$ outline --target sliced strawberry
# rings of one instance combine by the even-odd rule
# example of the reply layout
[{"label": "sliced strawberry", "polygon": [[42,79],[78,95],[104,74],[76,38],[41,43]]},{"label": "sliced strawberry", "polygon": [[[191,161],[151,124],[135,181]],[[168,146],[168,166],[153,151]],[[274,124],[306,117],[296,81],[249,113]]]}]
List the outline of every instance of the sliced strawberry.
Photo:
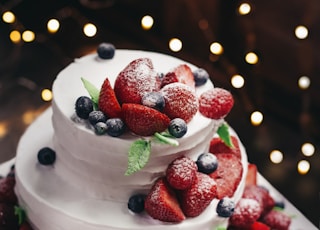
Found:
[{"label": "sliced strawberry", "polygon": [[180,195],[181,195],[180,200],[181,207],[184,213],[188,217],[195,217],[200,215],[209,205],[214,198],[216,198],[217,193],[217,186],[215,181],[206,174],[201,173],[197,171],[196,179],[192,185],[187,189],[182,191]]},{"label": "sliced strawberry", "polygon": [[15,182],[15,178],[13,177],[6,177],[1,179],[0,180],[0,202],[14,204],[18,203],[17,202],[17,198],[14,191]]},{"label": "sliced strawberry", "polygon": [[182,211],[180,207],[176,196],[174,191],[170,188],[167,182],[163,176],[157,180],[151,189],[145,200],[145,210],[152,218],[167,222],[180,222],[184,220],[185,216]]},{"label": "sliced strawberry", "polygon": [[134,133],[138,135],[144,136],[148,136],[152,135],[156,132],[161,132],[165,130],[168,126],[170,122],[169,117],[162,113],[157,110],[153,109],[149,107],[138,104],[126,103],[122,105],[122,116],[127,127]]},{"label": "sliced strawberry", "polygon": [[154,71],[153,65],[151,59],[147,58],[140,58],[134,60],[127,65],[124,70],[121,71],[117,77],[115,83],[114,90],[120,104],[127,103],[134,103],[141,104],[141,99],[146,93],[158,91],[160,90],[161,82],[160,78],[158,76],[157,72]]},{"label": "sliced strawberry", "polygon": [[257,185],[257,166],[255,164],[251,163],[248,164],[248,169],[246,177],[246,186],[255,185]]},{"label": "sliced strawberry", "polygon": [[262,216],[261,222],[265,223],[266,225],[270,226],[271,229],[284,230],[288,230],[291,223],[291,218],[283,212],[279,211],[273,209],[267,214],[263,217]]},{"label": "sliced strawberry", "polygon": [[210,142],[209,152],[214,154],[225,153],[230,153],[234,154],[238,157],[241,158],[240,148],[239,145],[238,138],[234,136],[232,136],[230,137],[233,144],[233,147],[230,147],[226,145],[220,137],[214,137]]},{"label": "sliced strawberry", "polygon": [[176,82],[178,83],[167,84],[169,85],[164,86],[161,90],[165,99],[165,106],[163,112],[168,115],[171,119],[178,118],[182,118],[187,124],[191,120],[198,110],[198,101],[194,89],[182,83]]},{"label": "sliced strawberry", "polygon": [[222,199],[224,197],[229,196],[227,197],[232,197],[236,189],[237,188],[242,176],[243,170],[241,162],[238,157],[237,157],[233,154],[227,153],[225,154],[216,154],[216,156],[218,160],[218,166],[217,170],[210,174],[210,178],[211,176],[217,183],[217,194],[219,199]]},{"label": "sliced strawberry", "polygon": [[271,230],[271,228],[265,224],[261,222],[257,221],[253,223],[247,230]]},{"label": "sliced strawberry", "polygon": [[114,91],[111,86],[110,82],[108,78],[106,78],[101,88],[99,97],[98,106],[99,108],[107,117],[112,118],[119,118],[121,115],[121,108],[119,103],[117,99]]},{"label": "sliced strawberry", "polygon": [[191,159],[187,157],[183,156],[174,160],[168,167],[166,171],[166,176],[167,180],[171,187],[175,189],[181,190],[189,188],[193,183],[196,177],[196,173],[198,170],[196,163]]},{"label": "sliced strawberry", "polygon": [[224,89],[220,88],[215,88],[202,93],[199,99],[199,109],[200,113],[206,117],[213,119],[220,119],[225,117],[231,110],[233,106],[234,102],[232,94],[228,91]]},{"label": "sliced strawberry", "polygon": [[174,83],[175,82],[179,82],[187,85],[191,87],[191,88],[195,88],[195,82],[193,74],[191,69],[188,65],[184,64],[180,64],[182,65],[179,65],[165,75],[162,80],[162,87],[163,87],[168,84]]}]

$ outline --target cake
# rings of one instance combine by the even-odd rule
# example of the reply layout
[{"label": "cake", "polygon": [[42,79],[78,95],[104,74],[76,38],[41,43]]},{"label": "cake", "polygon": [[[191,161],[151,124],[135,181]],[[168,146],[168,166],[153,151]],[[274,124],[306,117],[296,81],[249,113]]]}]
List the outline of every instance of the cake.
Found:
[{"label": "cake", "polygon": [[[151,62],[157,76],[162,76],[179,66],[188,66],[192,72],[199,68],[191,64],[171,56],[152,52],[117,49],[113,58],[103,59],[96,53],[90,54],[75,60],[58,74],[52,87],[53,95],[52,106],[45,111],[25,132],[18,145],[15,166],[15,174],[16,182],[15,191],[19,201],[19,205],[26,211],[28,220],[34,229],[49,230],[53,229],[120,230],[162,229],[175,230],[192,230],[196,229],[211,230],[217,227],[227,226],[228,218],[219,216],[216,211],[219,200],[216,196],[200,214],[194,217],[187,217],[182,221],[174,222],[158,220],[145,212],[137,214],[128,209],[128,200],[135,194],[148,194],[158,179],[164,177],[168,166],[176,159],[183,157],[197,161],[200,153],[204,153],[209,151],[211,140],[218,137],[217,130],[226,124],[224,117],[213,119],[205,116],[197,109],[187,123],[187,132],[182,138],[163,137],[174,141],[174,145],[159,143],[154,139],[154,135],[143,135],[127,130],[119,136],[99,135],[84,121],[75,115],[75,103],[80,96],[92,96],[83,82],[86,81],[98,88],[102,86],[107,78],[113,88],[117,78],[133,61],[144,58]],[[128,153],[133,143],[140,140],[151,143],[151,154],[146,164],[133,172],[128,173]],[[231,197],[236,204],[243,195],[248,164],[245,150],[234,130],[230,126],[228,132],[238,143],[238,156],[241,167],[238,181],[233,189]],[[56,155],[53,165],[40,165],[37,159],[38,151],[45,147],[53,149]],[[195,95],[198,99],[206,92],[214,88],[213,83],[209,80],[202,85],[195,87]],[[184,84],[188,83],[177,83],[167,82],[167,85]],[[124,105],[126,98],[120,104]],[[140,71],[146,71],[143,67]]]}]

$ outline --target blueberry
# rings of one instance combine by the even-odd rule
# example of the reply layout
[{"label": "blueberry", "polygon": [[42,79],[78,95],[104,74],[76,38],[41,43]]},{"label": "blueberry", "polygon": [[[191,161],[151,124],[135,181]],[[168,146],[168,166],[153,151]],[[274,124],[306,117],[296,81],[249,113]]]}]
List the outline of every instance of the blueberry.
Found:
[{"label": "blueberry", "polygon": [[102,59],[112,59],[114,57],[115,51],[115,46],[113,44],[109,43],[102,43],[98,46],[97,50],[98,56]]},{"label": "blueberry", "polygon": [[234,201],[231,198],[227,197],[223,197],[218,203],[216,209],[216,213],[217,211],[218,216],[223,217],[229,217],[233,214],[235,206],[235,205]]},{"label": "blueberry", "polygon": [[97,122],[94,126],[95,133],[98,135],[102,135],[106,133],[107,131],[107,124],[104,122]]},{"label": "blueberry", "polygon": [[125,125],[123,121],[119,118],[111,118],[106,121],[107,129],[107,134],[114,137],[120,136],[125,130]]},{"label": "blueberry", "polygon": [[280,209],[284,209],[285,207],[285,202],[283,201],[275,201],[275,207],[279,208]]},{"label": "blueberry", "polygon": [[173,136],[177,138],[180,138],[184,136],[187,132],[187,125],[185,121],[183,119],[179,118],[175,118],[171,120],[168,129],[169,133]]},{"label": "blueberry", "polygon": [[193,74],[195,82],[196,87],[197,86],[200,86],[205,84],[209,78],[209,75],[207,71],[201,68],[199,68],[195,70],[194,69]]},{"label": "blueberry", "polygon": [[196,162],[196,163],[198,167],[198,171],[207,174],[209,174],[213,172],[217,169],[218,165],[218,161],[216,156],[214,154],[210,153],[203,153],[201,154],[200,154]]},{"label": "blueberry", "polygon": [[90,124],[94,125],[99,122],[106,122],[107,118],[103,112],[99,110],[95,110],[91,112],[90,113],[88,117],[88,121],[89,119]]},{"label": "blueberry", "polygon": [[150,107],[157,110],[162,111],[165,106],[165,100],[163,96],[160,92],[149,92],[142,97],[142,101],[141,101],[143,105]]},{"label": "blueberry", "polygon": [[45,148],[41,148],[38,152],[37,159],[38,157],[38,162],[43,165],[51,165],[55,162],[56,158],[56,154],[54,150],[49,147],[43,147]]},{"label": "blueberry", "polygon": [[92,100],[89,97],[85,96],[81,96],[76,100],[75,107],[75,108],[77,116],[83,119],[88,119],[90,112],[94,111],[93,110],[93,104]]},{"label": "blueberry", "polygon": [[146,195],[142,194],[137,194],[130,197],[128,203],[128,209],[135,213],[142,213],[140,212],[144,211],[144,206]]}]

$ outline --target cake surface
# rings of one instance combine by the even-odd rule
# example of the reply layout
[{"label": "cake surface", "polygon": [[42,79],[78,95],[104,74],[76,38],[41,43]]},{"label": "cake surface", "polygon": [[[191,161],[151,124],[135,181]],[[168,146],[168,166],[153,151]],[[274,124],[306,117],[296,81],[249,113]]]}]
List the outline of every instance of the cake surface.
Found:
[{"label": "cake surface", "polygon": [[[112,60],[100,60],[95,53],[76,60],[58,74],[53,86],[53,98],[52,106],[31,125],[21,139],[17,150],[16,169],[16,191],[20,203],[26,210],[30,221],[35,229],[124,229],[199,229],[210,230],[214,227],[226,225],[227,219],[218,217],[215,210],[218,199],[214,200],[210,206],[199,216],[194,218],[188,218],[183,222],[170,224],[154,220],[146,214],[138,215],[132,214],[127,207],[128,198],[135,193],[148,191],[156,179],[164,174],[165,170],[169,163],[180,155],[184,155],[194,159],[202,152],[208,151],[209,143],[223,120],[214,120],[206,118],[199,113],[188,123],[188,132],[183,138],[179,139],[179,146],[175,147],[156,143],[152,145],[152,154],[148,163],[141,171],[129,176],[124,176],[127,166],[127,154],[131,143],[141,137],[127,133],[118,138],[106,136],[97,136],[93,131],[71,119],[74,114],[74,103],[79,96],[88,94],[81,81],[81,77],[87,79],[99,88],[107,76],[113,86],[117,75],[132,60],[146,56],[152,60],[155,70],[164,73],[185,62],[179,59],[162,54],[140,51],[118,50]],[[57,154],[57,160],[53,166],[48,167],[37,164],[37,153],[39,149],[46,146],[53,148]],[[235,201],[240,199],[243,191],[246,172],[247,159],[244,147],[240,144],[243,173],[241,181],[234,195]],[[214,86],[209,80],[204,86],[197,87],[197,96]],[[197,67],[187,63],[193,70]],[[34,142],[34,136],[39,136],[38,140]]]}]

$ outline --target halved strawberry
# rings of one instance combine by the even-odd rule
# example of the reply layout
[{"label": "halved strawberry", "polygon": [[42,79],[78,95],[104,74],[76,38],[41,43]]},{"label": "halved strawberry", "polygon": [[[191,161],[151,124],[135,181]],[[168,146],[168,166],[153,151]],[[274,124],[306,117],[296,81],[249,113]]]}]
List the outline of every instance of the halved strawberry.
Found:
[{"label": "halved strawberry", "polygon": [[255,185],[257,185],[257,166],[255,164],[251,163],[248,164],[248,169],[246,177],[246,186]]},{"label": "halved strawberry", "polygon": [[271,230],[271,228],[267,225],[261,222],[257,221],[255,221],[250,227],[248,230]]},{"label": "halved strawberry", "polygon": [[108,78],[107,77],[104,81],[100,91],[98,105],[99,108],[107,117],[112,118],[119,118],[121,115],[121,108],[119,103],[117,99],[114,91],[111,86],[110,82]]},{"label": "halved strawberry", "polygon": [[273,209],[266,215],[261,219],[261,222],[265,223],[266,225],[270,226],[271,229],[284,230],[288,230],[291,223],[291,219],[288,215],[283,212]]},{"label": "halved strawberry", "polygon": [[180,204],[182,209],[184,213],[187,217],[195,217],[200,215],[209,205],[214,198],[216,198],[217,192],[217,185],[215,181],[206,174],[201,173],[197,171],[196,179],[192,185],[187,189],[182,191],[180,195]]},{"label": "halved strawberry", "polygon": [[168,115],[171,119],[178,118],[182,118],[187,124],[191,120],[198,110],[198,101],[194,89],[193,89],[187,85],[182,83],[176,82],[177,83],[172,83],[165,86],[161,89],[161,91],[165,99],[165,106],[163,112]]},{"label": "halved strawberry", "polygon": [[219,119],[223,118],[229,113],[233,106],[234,102],[232,94],[228,91],[224,89],[220,88],[214,88],[212,89],[207,91],[201,94],[200,98],[199,99],[199,110],[202,115],[209,118],[214,119]]},{"label": "halved strawberry", "polygon": [[151,189],[145,200],[145,210],[152,218],[167,222],[180,222],[184,220],[185,216],[182,211],[179,205],[175,192],[169,186],[167,182],[163,176],[157,180]]},{"label": "halved strawberry", "polygon": [[134,60],[127,65],[124,70],[121,71],[117,77],[115,82],[114,89],[116,95],[120,104],[127,103],[132,103],[141,104],[141,99],[146,93],[158,91],[160,90],[161,82],[160,78],[159,78],[157,73],[154,69],[151,59],[147,58],[140,58]]},{"label": "halved strawberry", "polygon": [[1,179],[0,180],[0,202],[5,203],[12,204],[16,204],[17,202],[17,197],[15,194],[14,190],[15,182],[15,178],[13,177],[5,177]]},{"label": "halved strawberry", "polygon": [[170,122],[170,118],[166,115],[152,108],[139,104],[126,103],[122,105],[122,116],[127,127],[134,133],[138,135],[144,136],[148,136],[152,135],[156,132],[161,132],[165,130],[168,126]]},{"label": "halved strawberry", "polygon": [[241,156],[239,144],[237,137],[233,136],[230,137],[233,144],[233,147],[230,147],[226,145],[220,137],[215,137],[210,141],[209,152],[214,154],[225,153],[231,153],[237,156],[237,157],[241,158]]},{"label": "halved strawberry", "polygon": [[174,83],[175,82],[179,82],[187,85],[193,88],[195,88],[195,82],[193,74],[191,68],[186,64],[181,64],[176,67],[171,71],[166,74],[165,75],[162,80],[162,87],[168,84]]},{"label": "halved strawberry", "polygon": [[224,197],[232,197],[241,179],[243,171],[242,165],[240,159],[233,154],[227,153],[225,154],[216,154],[216,155],[218,162],[218,166],[217,170],[210,174],[210,178],[211,177],[216,180],[217,186],[217,194],[219,199],[222,199]]}]

